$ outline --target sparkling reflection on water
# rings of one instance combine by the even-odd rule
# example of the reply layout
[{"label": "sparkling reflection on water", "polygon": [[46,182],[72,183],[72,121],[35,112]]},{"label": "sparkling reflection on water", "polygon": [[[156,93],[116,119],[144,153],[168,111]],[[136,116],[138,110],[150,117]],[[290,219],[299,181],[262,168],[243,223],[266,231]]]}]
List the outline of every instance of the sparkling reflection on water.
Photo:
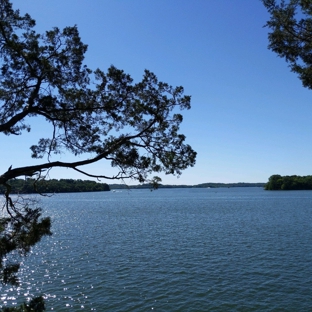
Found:
[{"label": "sparkling reflection on water", "polygon": [[20,288],[16,289],[1,287],[1,298],[3,305],[12,305],[33,295],[45,294],[48,310],[63,311],[93,310],[98,311],[260,311],[280,310],[289,311],[299,310],[306,311],[312,309],[311,287],[312,283],[312,192],[267,192],[259,188],[233,188],[229,189],[161,189],[157,191],[139,190],[117,192],[61,194],[48,198],[41,198],[44,209],[53,219],[53,236],[44,239],[24,262],[22,266]]}]

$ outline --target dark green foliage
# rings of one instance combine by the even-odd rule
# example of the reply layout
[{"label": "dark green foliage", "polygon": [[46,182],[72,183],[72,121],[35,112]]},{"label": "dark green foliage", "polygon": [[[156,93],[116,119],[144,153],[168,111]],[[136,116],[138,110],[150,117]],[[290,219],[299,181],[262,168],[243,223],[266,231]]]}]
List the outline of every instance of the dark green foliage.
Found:
[{"label": "dark green foliage", "polygon": [[272,175],[269,179],[268,183],[265,185],[265,189],[268,190],[312,190],[312,176],[300,176],[294,175],[290,176]]},{"label": "dark green foliage", "polygon": [[7,211],[7,217],[0,218],[0,281],[4,284],[18,285],[19,284],[16,273],[18,272],[20,256],[25,256],[36,243],[40,241],[43,236],[50,235],[51,221],[48,217],[40,219],[41,215],[41,208],[29,208],[35,205],[35,202],[30,199],[17,197],[14,201],[9,196],[3,209]]},{"label": "dark green foliage", "polygon": [[[36,179],[29,178],[25,180],[23,179],[14,179],[9,181],[11,188],[11,193],[16,194],[44,193],[56,193],[79,192],[86,192],[107,191],[111,190],[110,189],[107,183],[98,183],[94,181],[84,180],[63,179],[57,180],[56,179],[46,180],[45,179],[37,181]],[[0,192],[5,192],[5,188],[0,186]]]},{"label": "dark green foliage", "polygon": [[[275,0],[261,0],[270,14],[270,19],[266,25],[270,30],[269,37],[269,48],[288,63],[291,70],[297,74],[305,87],[312,89],[312,1],[308,0],[283,0],[279,1]],[[301,176],[286,176],[274,175],[269,178],[269,182],[265,185],[267,190],[291,190],[300,189],[308,190],[312,189],[312,180],[311,176],[299,177]]]},{"label": "dark green foliage", "polygon": [[2,312],[42,312],[46,310],[44,300],[42,296],[38,297],[36,297],[32,299],[29,303],[25,303],[18,307],[6,307],[2,309]]},{"label": "dark green foliage", "polygon": [[271,16],[270,20],[267,22],[266,26],[270,28],[271,32],[269,34],[269,48],[279,56],[287,61],[292,71],[297,73],[303,84],[307,88],[312,89],[312,1],[308,0],[293,0],[285,1],[263,0],[263,2]]}]

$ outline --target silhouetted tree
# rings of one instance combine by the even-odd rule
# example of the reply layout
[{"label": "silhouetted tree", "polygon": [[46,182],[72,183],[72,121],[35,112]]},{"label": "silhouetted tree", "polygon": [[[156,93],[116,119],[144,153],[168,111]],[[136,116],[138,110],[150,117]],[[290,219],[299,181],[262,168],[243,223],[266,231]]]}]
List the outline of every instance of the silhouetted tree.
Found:
[{"label": "silhouetted tree", "polygon": [[[152,72],[145,70],[142,80],[137,83],[125,72],[112,66],[105,72],[99,69],[92,71],[83,62],[87,46],[81,42],[77,27],[67,27],[62,30],[56,27],[39,35],[35,30],[35,21],[27,14],[22,16],[18,10],[14,10],[9,0],[0,0],[0,132],[5,135],[20,135],[31,129],[31,122],[42,118],[50,128],[50,136],[44,137],[31,146],[32,158],[46,160],[36,165],[19,167],[10,166],[0,177],[0,184],[5,187],[3,208],[6,213],[0,224],[0,278],[3,283],[16,283],[17,263],[7,267],[2,260],[7,254],[17,250],[23,255],[45,235],[50,235],[50,218],[40,219],[41,210],[20,199],[12,200],[10,180],[24,176],[42,179],[51,168],[58,167],[70,168],[92,178],[117,179],[134,179],[142,182],[156,183],[160,181],[158,177],[150,178],[153,173],[180,175],[184,169],[195,164],[196,153],[189,145],[185,144],[185,136],[179,132],[179,127],[183,119],[178,110],[190,108],[190,96],[183,95],[183,87],[173,87],[164,82],[160,82]],[[117,170],[110,176],[103,172],[89,173],[82,167],[100,161],[107,161]],[[67,152],[75,156],[80,155],[80,160],[71,162],[52,161],[52,155]]]},{"label": "silhouetted tree", "polygon": [[263,0],[264,4],[271,16],[266,25],[271,31],[268,36],[269,40],[269,48],[282,58],[284,58],[293,72],[297,73],[302,82],[304,87],[312,89],[312,1],[306,0],[293,0],[285,1]]}]

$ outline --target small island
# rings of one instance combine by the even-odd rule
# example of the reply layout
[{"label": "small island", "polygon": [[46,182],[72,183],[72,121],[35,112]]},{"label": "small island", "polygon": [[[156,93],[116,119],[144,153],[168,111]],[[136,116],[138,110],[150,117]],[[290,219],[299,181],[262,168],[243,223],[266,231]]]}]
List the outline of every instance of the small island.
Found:
[{"label": "small island", "polygon": [[305,176],[299,176],[295,175],[289,176],[283,176],[276,174],[271,176],[265,186],[265,190],[312,190],[312,177],[311,175]]}]

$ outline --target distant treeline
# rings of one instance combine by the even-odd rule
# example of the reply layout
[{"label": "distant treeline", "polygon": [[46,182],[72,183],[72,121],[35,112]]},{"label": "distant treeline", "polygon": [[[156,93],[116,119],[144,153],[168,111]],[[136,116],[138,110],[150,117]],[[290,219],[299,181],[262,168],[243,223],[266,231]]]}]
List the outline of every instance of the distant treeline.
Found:
[{"label": "distant treeline", "polygon": [[299,176],[295,175],[289,176],[283,176],[275,174],[270,177],[268,182],[266,183],[265,188],[267,190],[312,190],[312,177],[311,175],[307,176]]},{"label": "distant treeline", "polygon": [[[56,193],[79,192],[85,192],[106,191],[110,191],[108,184],[102,183],[98,183],[94,181],[84,180],[62,179],[58,180],[54,179],[48,180],[40,180],[38,181],[31,178],[25,179],[18,179],[10,180],[9,183],[11,186],[11,193],[29,194],[30,193]],[[5,190],[4,186],[0,186],[0,191],[3,193]]]},{"label": "distant treeline", "polygon": [[195,185],[192,187],[201,188],[205,188],[210,187],[210,188],[231,187],[264,187],[265,185],[265,183],[251,183],[239,182],[237,183],[206,183]]},{"label": "distant treeline", "polygon": [[[154,185],[150,184],[129,185],[123,184],[114,184],[98,183],[94,181],[85,180],[63,179],[58,180],[56,179],[38,181],[28,177],[26,180],[22,179],[18,179],[10,180],[9,183],[11,186],[11,193],[29,194],[30,193],[58,193],[81,192],[110,191],[110,189],[152,189]],[[242,183],[206,183],[195,185],[165,185],[159,184],[158,188],[199,188],[242,187],[265,187],[265,183]],[[0,185],[0,192],[5,193],[5,188]]]},{"label": "distant treeline", "polygon": [[[158,188],[206,188],[235,187],[264,187],[266,183],[247,183],[241,182],[239,183],[206,183],[194,185],[164,185],[160,184],[159,183]],[[110,184],[110,189],[150,189],[154,187],[150,184],[132,185],[118,184]]]}]

